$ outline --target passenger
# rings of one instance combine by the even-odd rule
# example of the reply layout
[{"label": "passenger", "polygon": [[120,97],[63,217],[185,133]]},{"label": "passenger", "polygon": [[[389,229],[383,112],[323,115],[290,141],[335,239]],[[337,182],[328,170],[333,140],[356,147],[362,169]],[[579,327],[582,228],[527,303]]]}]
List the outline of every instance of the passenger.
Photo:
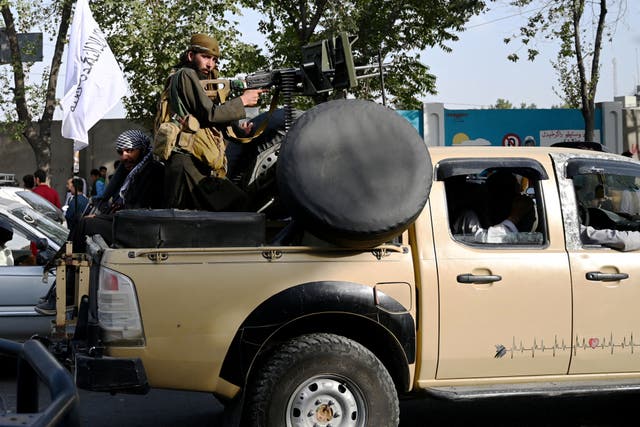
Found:
[{"label": "passenger", "polygon": [[[171,89],[169,95],[169,104],[174,112],[180,117],[184,127],[189,118],[195,119],[193,137],[191,141],[201,140],[210,152],[206,161],[201,156],[197,157],[189,146],[180,146],[181,139],[185,134],[181,133],[178,138],[178,143],[171,153],[166,163],[165,178],[166,208],[197,209],[214,211],[247,209],[248,197],[226,177],[227,163],[225,153],[226,147],[221,130],[232,122],[245,118],[246,114],[244,107],[256,106],[263,90],[245,90],[241,96],[228,100],[223,104],[208,97],[200,81],[219,77],[217,66],[220,55],[218,41],[204,34],[194,34],[186,51],[181,56],[177,71],[169,78],[168,85]],[[251,124],[241,125],[246,134],[251,131]]]},{"label": "passenger", "polygon": [[[147,135],[138,130],[127,130],[118,136],[115,142],[116,149],[120,157],[120,163],[108,185],[102,198],[95,201],[92,211],[86,216],[80,219],[77,225],[70,233],[69,238],[73,243],[74,252],[86,252],[86,236],[100,234],[108,245],[112,243],[112,227],[114,215],[117,211],[124,209],[153,208],[162,208],[163,165],[152,158],[151,142]],[[51,315],[55,314],[55,284],[47,294],[46,299],[34,308],[41,314]],[[72,305],[73,293],[73,286],[67,286],[67,306]]]},{"label": "passenger", "polygon": [[583,244],[597,244],[621,251],[632,251],[640,249],[640,231],[625,231],[609,229],[596,229],[590,226],[580,225],[580,236]]},{"label": "passenger", "polygon": [[487,221],[491,226],[485,229],[476,210],[468,209],[456,220],[453,226],[454,234],[470,235],[474,236],[473,241],[480,243],[503,243],[505,236],[522,231],[531,231],[531,227],[535,218],[535,211],[533,202],[531,198],[520,193],[520,186],[514,175],[507,171],[498,171],[491,174],[486,180],[488,214]]},{"label": "passenger", "polygon": [[14,266],[14,261],[12,251],[6,247],[6,243],[13,238],[13,229],[10,223],[4,218],[0,217],[0,266]]}]

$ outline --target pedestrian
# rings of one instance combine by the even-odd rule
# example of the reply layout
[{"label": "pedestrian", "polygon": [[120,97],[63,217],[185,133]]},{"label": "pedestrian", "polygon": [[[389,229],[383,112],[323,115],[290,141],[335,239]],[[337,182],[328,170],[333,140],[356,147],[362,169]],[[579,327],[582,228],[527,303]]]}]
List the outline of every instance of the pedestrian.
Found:
[{"label": "pedestrian", "polygon": [[107,167],[103,165],[99,167],[99,173],[100,175],[99,179],[106,185],[107,177]]},{"label": "pedestrian", "polygon": [[105,184],[104,180],[101,176],[101,172],[97,169],[92,169],[90,172],[91,188],[89,196],[94,197],[102,197],[105,189]]},{"label": "pedestrian", "polygon": [[60,198],[58,192],[46,184],[47,176],[45,171],[41,169],[34,171],[35,188],[34,186],[33,190],[34,192],[54,204],[57,208],[61,208]]},{"label": "pedestrian", "polygon": [[22,181],[23,179],[23,188],[24,188],[28,190],[32,190],[35,186],[35,180],[33,175],[32,174],[28,174],[23,176]]},{"label": "pedestrian", "polygon": [[82,190],[83,186],[82,180],[75,178],[70,178],[67,183],[67,188],[72,195],[65,213],[65,217],[67,222],[67,226],[72,233],[73,230],[83,215],[89,202],[89,200],[84,194]]}]

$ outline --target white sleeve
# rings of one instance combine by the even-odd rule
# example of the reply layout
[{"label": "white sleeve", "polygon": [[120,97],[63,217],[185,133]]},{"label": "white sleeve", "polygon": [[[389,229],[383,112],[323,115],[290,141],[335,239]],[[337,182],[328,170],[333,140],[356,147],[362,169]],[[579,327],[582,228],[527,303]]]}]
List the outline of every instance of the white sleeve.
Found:
[{"label": "white sleeve", "polygon": [[597,230],[590,226],[581,226],[580,230],[582,242],[588,244],[598,244],[622,251],[632,251],[640,249],[640,232],[636,231],[623,231],[608,229]]}]

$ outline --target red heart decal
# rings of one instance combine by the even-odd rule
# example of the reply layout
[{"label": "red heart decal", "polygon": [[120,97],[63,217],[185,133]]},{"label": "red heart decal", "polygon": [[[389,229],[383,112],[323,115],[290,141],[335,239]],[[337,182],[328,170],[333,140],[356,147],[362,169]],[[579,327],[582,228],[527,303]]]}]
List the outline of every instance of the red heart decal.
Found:
[{"label": "red heart decal", "polygon": [[590,338],[588,342],[590,347],[593,349],[594,348],[598,347],[599,343],[599,339],[597,338]]}]

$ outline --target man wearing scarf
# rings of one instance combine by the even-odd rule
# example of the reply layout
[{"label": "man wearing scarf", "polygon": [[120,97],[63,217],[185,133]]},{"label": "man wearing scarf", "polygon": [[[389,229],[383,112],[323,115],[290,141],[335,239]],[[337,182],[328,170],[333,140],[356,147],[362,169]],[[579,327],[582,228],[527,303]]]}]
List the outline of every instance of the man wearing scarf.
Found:
[{"label": "man wearing scarf", "polygon": [[[179,120],[183,123],[189,119],[194,120],[193,140],[200,141],[211,152],[206,161],[194,155],[194,151],[182,147],[180,139],[187,135],[181,134],[175,147],[167,160],[165,174],[166,207],[171,208],[222,211],[244,210],[248,200],[245,194],[226,178],[227,164],[225,153],[226,148],[222,130],[231,123],[246,117],[244,106],[256,106],[263,90],[245,90],[242,95],[228,100],[222,104],[217,96],[209,97],[200,81],[218,78],[218,63],[220,52],[217,40],[205,34],[194,34],[186,51],[182,54],[176,72],[168,79],[169,101],[173,114],[180,116]],[[240,128],[247,133],[251,130],[248,125]]]},{"label": "man wearing scarf", "polygon": [[163,200],[163,181],[164,173],[162,164],[154,160],[151,151],[151,141],[146,134],[138,130],[127,130],[118,136],[115,142],[115,147],[120,159],[120,163],[102,196],[94,200],[94,205],[100,214],[112,214],[122,209],[153,208],[161,208]]},{"label": "man wearing scarf", "polygon": [[[112,225],[115,212],[123,209],[162,208],[164,166],[152,158],[151,141],[146,134],[138,130],[127,130],[118,136],[115,142],[115,147],[120,158],[120,163],[101,198],[93,200],[93,208],[88,215],[80,219],[76,226],[71,231],[68,239],[73,241],[74,252],[84,252],[86,248],[86,236],[100,234],[109,246],[112,242]],[[55,314],[55,284],[49,291],[43,302],[36,305],[35,310],[42,314],[49,315]],[[67,302],[73,298],[73,286],[67,286]]]}]

